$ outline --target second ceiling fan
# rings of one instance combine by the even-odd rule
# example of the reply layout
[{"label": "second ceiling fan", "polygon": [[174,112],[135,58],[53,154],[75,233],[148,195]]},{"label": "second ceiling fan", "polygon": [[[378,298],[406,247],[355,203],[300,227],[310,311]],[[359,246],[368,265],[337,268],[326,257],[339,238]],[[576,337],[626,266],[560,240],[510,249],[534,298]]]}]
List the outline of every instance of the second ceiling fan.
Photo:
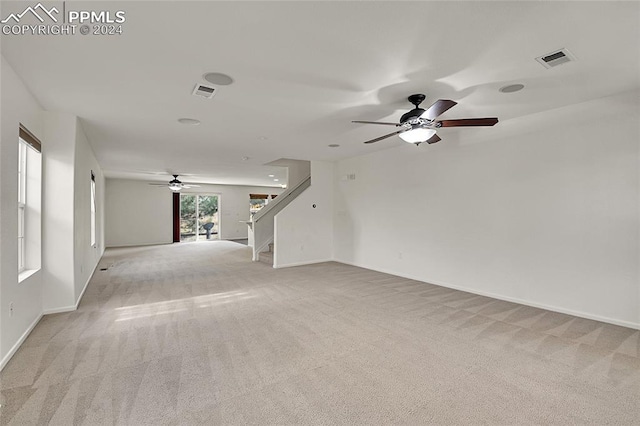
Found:
[{"label": "second ceiling fan", "polygon": [[178,192],[182,189],[186,189],[196,187],[200,187],[200,185],[193,184],[189,183],[184,183],[179,180],[177,174],[173,174],[173,178],[168,184],[162,183],[149,183],[149,185],[156,186],[165,186],[169,188],[172,192]]},{"label": "second ceiling fan", "polygon": [[363,121],[351,121],[355,123],[386,125],[399,127],[399,129],[393,132],[377,138],[364,142],[366,144],[377,142],[398,134],[404,141],[418,145],[424,142],[431,144],[435,143],[441,140],[436,133],[437,129],[444,127],[489,126],[495,125],[498,121],[497,117],[483,118],[460,119],[444,120],[436,120],[436,118],[457,104],[455,101],[441,99],[437,101],[426,110],[418,107],[426,98],[424,94],[415,94],[408,97],[408,101],[412,103],[416,108],[402,115],[399,123]]}]

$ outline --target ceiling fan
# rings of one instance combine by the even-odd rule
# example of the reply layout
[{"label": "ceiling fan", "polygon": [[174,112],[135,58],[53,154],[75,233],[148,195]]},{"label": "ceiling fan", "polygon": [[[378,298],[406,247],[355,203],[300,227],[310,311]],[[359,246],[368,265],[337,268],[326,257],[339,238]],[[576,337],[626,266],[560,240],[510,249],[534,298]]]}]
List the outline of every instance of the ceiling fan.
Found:
[{"label": "ceiling fan", "polygon": [[160,183],[149,183],[149,185],[156,186],[167,186],[171,191],[178,192],[182,189],[186,189],[194,187],[200,187],[200,185],[182,183],[178,178],[179,175],[175,174],[173,175],[174,179],[169,182],[168,184]]},{"label": "ceiling fan", "polygon": [[424,142],[431,144],[438,142],[442,139],[436,134],[437,129],[444,127],[489,126],[495,125],[498,121],[497,117],[485,118],[457,119],[447,120],[436,120],[436,118],[457,104],[455,101],[441,99],[437,101],[426,110],[418,107],[426,98],[424,94],[414,94],[408,97],[408,101],[414,105],[414,109],[402,115],[399,123],[363,121],[352,121],[353,123],[372,124],[395,126],[399,128],[398,130],[383,136],[364,142],[366,144],[377,142],[383,140],[392,136],[397,135],[406,142],[415,144],[417,146]]}]

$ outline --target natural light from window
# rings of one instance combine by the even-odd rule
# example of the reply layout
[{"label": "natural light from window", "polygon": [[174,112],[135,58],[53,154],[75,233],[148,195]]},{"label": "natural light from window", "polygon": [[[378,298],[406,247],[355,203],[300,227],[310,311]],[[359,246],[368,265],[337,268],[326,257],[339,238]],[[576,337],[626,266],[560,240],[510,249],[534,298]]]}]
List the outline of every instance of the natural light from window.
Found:
[{"label": "natural light from window", "polygon": [[18,150],[17,184],[18,188],[17,199],[17,205],[18,221],[17,225],[18,275],[19,282],[24,280],[41,268],[41,206],[42,202],[41,195],[42,178],[41,145],[38,139],[34,136],[21,125],[19,129]]},{"label": "natural light from window", "polygon": [[91,192],[90,207],[90,235],[91,241],[90,243],[92,247],[96,247],[96,187],[95,176],[92,170],[91,175],[90,188]]},{"label": "natural light from window", "polygon": [[216,306],[228,304],[255,298],[256,294],[252,294],[242,291],[229,291],[227,292],[217,293],[164,301],[134,305],[115,308],[117,315],[115,322],[126,321],[163,315],[174,314],[187,311],[191,311],[195,308],[215,308]]},{"label": "natural light from window", "polygon": [[25,240],[25,223],[26,201],[26,184],[27,180],[26,176],[27,172],[26,168],[28,144],[23,140],[19,138],[18,165],[18,271],[19,273],[25,270],[26,247]]}]

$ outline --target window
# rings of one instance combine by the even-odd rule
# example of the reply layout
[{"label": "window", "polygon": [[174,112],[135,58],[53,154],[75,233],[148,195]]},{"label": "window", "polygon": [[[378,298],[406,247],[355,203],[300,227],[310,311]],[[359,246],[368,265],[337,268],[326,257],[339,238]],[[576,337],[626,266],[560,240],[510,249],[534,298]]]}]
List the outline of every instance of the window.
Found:
[{"label": "window", "polygon": [[26,248],[25,239],[25,223],[26,201],[26,176],[27,172],[26,168],[28,144],[21,138],[19,139],[18,166],[18,272],[24,271],[25,267]]},{"label": "window", "polygon": [[21,125],[19,129],[18,150],[18,193],[17,197],[18,217],[17,237],[18,255],[18,270],[19,274],[27,270],[36,270],[40,268],[41,254],[41,156],[41,145],[38,139]]},{"label": "window", "polygon": [[92,248],[96,246],[96,187],[95,176],[92,170],[91,172],[91,178],[90,185],[91,193],[90,206],[90,210],[91,244]]}]

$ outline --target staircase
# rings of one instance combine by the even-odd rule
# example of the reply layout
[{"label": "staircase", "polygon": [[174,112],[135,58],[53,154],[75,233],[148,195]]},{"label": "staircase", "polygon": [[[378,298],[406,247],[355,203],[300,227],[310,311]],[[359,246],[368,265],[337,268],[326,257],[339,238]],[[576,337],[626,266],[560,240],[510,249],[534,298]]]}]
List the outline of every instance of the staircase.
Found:
[{"label": "staircase", "polygon": [[268,204],[252,217],[249,225],[253,238],[249,239],[253,241],[253,261],[260,261],[262,257],[270,257],[269,263],[273,265],[273,258],[274,250],[273,246],[274,236],[274,221],[275,215],[281,211],[299,195],[307,189],[311,184],[311,176],[307,176],[295,186],[288,189],[282,193],[274,200]]},{"label": "staircase", "polygon": [[268,251],[264,251],[260,253],[259,254],[259,261],[268,265],[273,266],[273,265],[274,243],[269,243],[268,246]]}]

